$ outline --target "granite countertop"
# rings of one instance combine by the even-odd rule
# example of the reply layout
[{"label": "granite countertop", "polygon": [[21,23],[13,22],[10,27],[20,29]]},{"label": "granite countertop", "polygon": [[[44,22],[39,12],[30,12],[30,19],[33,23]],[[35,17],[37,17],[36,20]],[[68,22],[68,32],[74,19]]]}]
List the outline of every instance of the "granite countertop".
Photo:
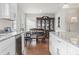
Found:
[{"label": "granite countertop", "polygon": [[11,32],[9,33],[1,33],[0,36],[0,42],[4,40],[13,36],[15,36],[24,32]]},{"label": "granite countertop", "polygon": [[52,34],[57,35],[55,36],[59,37],[59,39],[65,40],[65,41],[70,43],[74,45],[79,47],[79,33],[69,32],[49,32]]}]

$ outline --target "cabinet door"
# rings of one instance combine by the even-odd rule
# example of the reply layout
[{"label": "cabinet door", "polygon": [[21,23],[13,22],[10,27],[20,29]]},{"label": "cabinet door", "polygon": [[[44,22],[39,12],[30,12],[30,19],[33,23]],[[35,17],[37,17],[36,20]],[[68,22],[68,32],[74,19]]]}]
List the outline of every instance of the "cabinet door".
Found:
[{"label": "cabinet door", "polygon": [[55,36],[51,34],[50,33],[49,42],[49,49],[51,54],[57,54],[56,47],[59,47],[57,45],[57,41]]},{"label": "cabinet door", "polygon": [[73,45],[68,42],[62,40],[62,41],[59,52],[61,56],[62,55],[79,55],[79,48]]},{"label": "cabinet door", "polygon": [[2,16],[5,15],[5,4],[3,3],[1,4],[0,5],[0,18],[4,17]]},{"label": "cabinet door", "polygon": [[15,37],[11,37],[10,40],[9,49],[10,55],[15,55],[16,51],[15,53]]},{"label": "cabinet door", "polygon": [[9,4],[7,3],[2,3],[1,6],[1,18],[10,18],[9,9]]},{"label": "cabinet door", "polygon": [[0,19],[2,15],[2,4],[0,2]]},{"label": "cabinet door", "polygon": [[69,43],[67,45],[67,55],[79,55],[79,48],[76,46]]},{"label": "cabinet door", "polygon": [[49,20],[46,20],[46,30],[49,30]]},{"label": "cabinet door", "polygon": [[60,50],[59,52],[61,45],[61,41],[60,40],[62,39],[57,38],[59,37],[54,36],[54,46],[53,44],[54,48],[54,52],[57,56],[58,55],[60,54]]},{"label": "cabinet door", "polygon": [[7,18],[13,20],[17,19],[16,18],[17,8],[17,4],[15,3],[4,3],[0,4],[0,18]]},{"label": "cabinet door", "polygon": [[58,55],[66,55],[67,53],[67,43],[58,37],[57,37],[53,35],[52,36],[52,48],[51,48],[53,52],[53,54]]},{"label": "cabinet door", "polygon": [[7,40],[2,40],[4,41],[0,42],[0,55],[1,53],[1,52],[5,50],[7,48],[8,48],[9,43],[9,39],[5,39]]},{"label": "cabinet door", "polygon": [[67,55],[67,42],[66,42],[61,39],[62,41],[58,44],[60,45],[59,50],[59,55]]},{"label": "cabinet door", "polygon": [[50,25],[49,23],[50,26],[49,29],[54,31],[54,18],[49,20],[50,21]]},{"label": "cabinet door", "polygon": [[10,43],[9,45],[10,42],[9,39],[7,39],[3,41],[0,43],[0,55],[9,55],[10,53],[10,49],[9,51],[10,46],[9,48]]},{"label": "cabinet door", "polygon": [[15,3],[10,3],[9,6],[10,11],[9,9],[9,11],[11,20],[16,20],[16,16],[17,10],[17,4]]},{"label": "cabinet door", "polygon": [[10,51],[8,46],[5,50],[4,48],[4,51],[0,52],[0,55],[10,55]]},{"label": "cabinet door", "polygon": [[15,54],[15,39],[16,38],[12,37],[10,38],[9,38],[5,40],[2,42],[0,42],[0,55],[10,55],[8,54],[13,55]]}]

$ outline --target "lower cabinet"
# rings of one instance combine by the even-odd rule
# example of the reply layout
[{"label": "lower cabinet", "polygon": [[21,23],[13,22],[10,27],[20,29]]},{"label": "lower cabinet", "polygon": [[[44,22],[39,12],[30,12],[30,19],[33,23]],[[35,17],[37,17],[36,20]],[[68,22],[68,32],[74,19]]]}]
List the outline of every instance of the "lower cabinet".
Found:
[{"label": "lower cabinet", "polygon": [[[63,41],[58,41],[57,39],[58,43],[57,41],[59,47],[57,49],[57,54],[60,55],[66,55],[67,53],[67,43],[66,42],[62,40]],[[61,40],[61,39],[60,38],[60,40]]]},{"label": "lower cabinet", "polygon": [[65,40],[54,35],[51,36],[50,34],[49,43],[49,50],[52,55],[79,55],[79,47],[76,46],[66,41]]},{"label": "lower cabinet", "polygon": [[0,55],[15,55],[15,37],[10,37],[12,38],[9,38],[1,42],[0,43]]},{"label": "lower cabinet", "polygon": [[3,50],[5,51],[0,52],[0,55],[10,55],[10,51],[8,47],[5,49]]},{"label": "lower cabinet", "polygon": [[67,46],[67,55],[79,55],[79,47],[76,46],[68,43]]},{"label": "lower cabinet", "polygon": [[15,55],[16,52],[15,47],[15,37],[11,37],[10,39],[11,39],[9,47],[10,55]]}]

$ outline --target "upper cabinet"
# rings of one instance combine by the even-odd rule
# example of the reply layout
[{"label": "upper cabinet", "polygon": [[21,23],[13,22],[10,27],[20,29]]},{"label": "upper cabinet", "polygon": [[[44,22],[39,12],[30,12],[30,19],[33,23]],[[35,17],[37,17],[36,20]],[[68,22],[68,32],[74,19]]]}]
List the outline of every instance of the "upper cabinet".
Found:
[{"label": "upper cabinet", "polygon": [[15,20],[17,15],[17,4],[16,3],[12,3],[8,5],[10,6],[9,7],[10,11],[9,10],[10,14],[11,20]]},{"label": "upper cabinet", "polygon": [[0,19],[3,19],[14,20],[16,19],[17,9],[17,4],[15,3],[1,3],[0,6]]}]

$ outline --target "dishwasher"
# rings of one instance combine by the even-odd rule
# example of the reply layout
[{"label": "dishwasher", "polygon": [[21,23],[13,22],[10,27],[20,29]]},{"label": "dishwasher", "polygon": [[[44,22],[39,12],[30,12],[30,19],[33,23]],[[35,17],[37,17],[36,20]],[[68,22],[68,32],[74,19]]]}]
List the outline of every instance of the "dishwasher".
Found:
[{"label": "dishwasher", "polygon": [[20,39],[22,39],[20,34],[15,36],[16,40],[16,54],[18,55],[22,55],[22,40]]}]

